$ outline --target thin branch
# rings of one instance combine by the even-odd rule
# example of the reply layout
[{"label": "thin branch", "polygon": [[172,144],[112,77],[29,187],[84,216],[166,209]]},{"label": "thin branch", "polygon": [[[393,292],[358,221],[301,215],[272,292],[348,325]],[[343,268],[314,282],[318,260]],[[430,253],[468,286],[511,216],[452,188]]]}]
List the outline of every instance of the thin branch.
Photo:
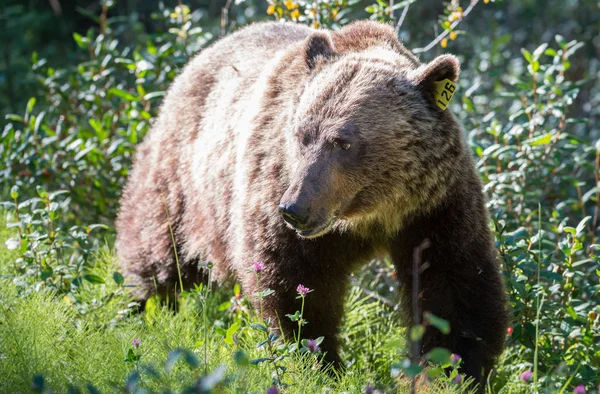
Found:
[{"label": "thin branch", "polygon": [[53,11],[53,12],[57,17],[62,16],[62,11],[60,3],[58,0],[49,0],[50,5]]},{"label": "thin branch", "polygon": [[416,54],[419,53],[427,52],[439,43],[443,39],[463,20],[467,17],[474,7],[480,0],[472,0],[468,7],[464,12],[462,18],[459,20],[454,21],[451,25],[449,29],[446,29],[441,33],[430,43],[426,47],[422,48],[417,48],[412,51]]},{"label": "thin branch", "polygon": [[398,36],[400,28],[402,25],[407,15],[411,2],[409,1],[404,8],[402,13],[396,25],[395,31],[396,35],[397,36]]},{"label": "thin branch", "polygon": [[[166,217],[170,233],[174,252],[176,263],[180,288],[180,292],[183,292],[184,290],[178,255],[177,246],[172,225],[167,203],[164,195],[161,191],[161,195],[165,209]],[[176,298],[176,290],[175,292],[175,300]]]},{"label": "thin branch", "polygon": [[[592,225],[592,238],[591,245],[595,244],[596,238],[596,233],[598,224],[598,220],[600,204],[600,150],[597,149],[596,153],[595,168],[595,174],[596,200],[595,204],[594,215]],[[589,252],[591,255],[592,248],[590,245]]]},{"label": "thin branch", "polygon": [[221,36],[225,36],[226,32],[226,26],[228,22],[229,9],[231,5],[232,1],[233,0],[227,0],[227,1],[224,7],[222,8],[221,13],[221,28],[220,32]]},{"label": "thin branch", "polygon": [[[413,251],[412,274],[412,328],[420,324],[419,295],[419,290],[420,286],[419,282],[420,268],[423,251],[431,246],[431,243],[429,239],[424,239]],[[419,365],[420,345],[420,340],[416,340],[411,342],[411,355],[410,353],[411,364],[415,365]],[[416,394],[416,377],[413,377],[411,387],[411,394]]]}]

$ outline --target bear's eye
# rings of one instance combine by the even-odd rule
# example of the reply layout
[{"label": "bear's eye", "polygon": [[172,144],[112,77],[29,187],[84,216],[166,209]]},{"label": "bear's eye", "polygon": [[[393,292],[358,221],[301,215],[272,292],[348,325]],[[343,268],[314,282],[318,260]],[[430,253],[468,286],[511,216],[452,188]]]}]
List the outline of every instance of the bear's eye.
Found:
[{"label": "bear's eye", "polygon": [[335,139],[332,144],[333,144],[334,147],[339,147],[344,150],[348,150],[351,146],[351,145],[349,142],[338,139]]}]

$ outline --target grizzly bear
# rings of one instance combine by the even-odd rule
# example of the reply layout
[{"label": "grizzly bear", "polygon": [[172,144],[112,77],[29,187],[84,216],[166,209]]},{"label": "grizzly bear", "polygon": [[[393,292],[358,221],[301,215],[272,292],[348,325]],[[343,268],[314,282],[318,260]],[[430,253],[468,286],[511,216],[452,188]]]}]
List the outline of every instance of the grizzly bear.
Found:
[{"label": "grizzly bear", "polygon": [[117,248],[121,266],[143,300],[155,292],[166,294],[179,286],[179,275],[185,288],[201,280],[202,263],[209,262],[220,279],[232,272],[248,295],[257,290],[251,262],[264,262],[260,286],[276,292],[264,300],[264,313],[280,324],[284,333],[291,334],[297,325],[281,317],[298,310],[296,287],[301,284],[313,290],[317,299],[306,303],[303,338],[324,337],[325,361],[340,364],[337,339],[350,275],[373,258],[390,258],[394,263],[404,300],[410,313],[413,251],[427,238],[431,246],[422,252],[418,312],[429,312],[450,322],[451,332],[447,336],[430,326],[422,339],[422,355],[438,345],[462,356],[464,373],[482,383],[503,347],[507,323],[506,297],[490,230],[481,183],[455,116],[436,105],[436,81],[457,81],[460,66],[455,56],[443,55],[424,65],[400,43],[391,27],[374,22],[357,22],[338,31],[317,30],[291,23],[264,23],[252,25],[222,39],[191,60],[171,86],[150,133],[140,145],[123,195],[117,222]]}]

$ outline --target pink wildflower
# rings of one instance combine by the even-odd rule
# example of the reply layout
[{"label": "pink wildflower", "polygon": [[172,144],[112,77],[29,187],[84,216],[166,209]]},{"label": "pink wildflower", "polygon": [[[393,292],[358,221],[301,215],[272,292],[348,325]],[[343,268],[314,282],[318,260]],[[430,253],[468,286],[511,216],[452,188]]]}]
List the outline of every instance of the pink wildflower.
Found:
[{"label": "pink wildflower", "polygon": [[296,290],[298,294],[302,297],[306,296],[310,291],[310,289],[301,284],[299,284]]},{"label": "pink wildflower", "polygon": [[574,394],[586,394],[586,391],[585,386],[580,384],[581,385],[576,386],[574,390]]},{"label": "pink wildflower", "polygon": [[267,390],[266,394],[279,394],[279,392],[276,386],[273,386],[271,387]]},{"label": "pink wildflower", "polygon": [[532,371],[528,370],[526,370],[520,375],[520,379],[525,383],[527,383],[531,381],[533,375]]},{"label": "pink wildflower", "polygon": [[253,271],[257,273],[264,271],[265,267],[264,263],[262,261],[258,260],[257,260],[253,262]]},{"label": "pink wildflower", "polygon": [[319,352],[320,350],[319,346],[317,344],[314,340],[308,338],[306,346],[309,351],[309,352],[314,353]]}]

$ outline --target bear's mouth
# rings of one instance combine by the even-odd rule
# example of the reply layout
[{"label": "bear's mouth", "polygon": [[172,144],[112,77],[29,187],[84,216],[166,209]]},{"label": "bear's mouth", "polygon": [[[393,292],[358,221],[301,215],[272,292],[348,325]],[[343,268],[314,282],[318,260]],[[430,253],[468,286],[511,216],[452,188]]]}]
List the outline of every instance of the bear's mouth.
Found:
[{"label": "bear's mouth", "polygon": [[311,239],[312,238],[316,238],[325,234],[330,231],[337,217],[334,215],[328,220],[323,224],[315,227],[311,229],[301,230],[296,230],[298,235],[299,235],[303,238]]}]

